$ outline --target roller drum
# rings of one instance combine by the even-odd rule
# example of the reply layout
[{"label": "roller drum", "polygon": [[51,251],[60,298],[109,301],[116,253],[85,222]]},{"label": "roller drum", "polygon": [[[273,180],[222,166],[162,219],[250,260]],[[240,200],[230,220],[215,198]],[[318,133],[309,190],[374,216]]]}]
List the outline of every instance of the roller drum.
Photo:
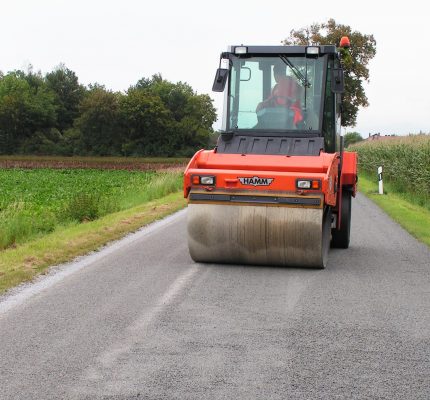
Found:
[{"label": "roller drum", "polygon": [[324,268],[326,264],[330,239],[331,214],[321,208],[279,207],[260,205],[245,205],[189,204],[187,219],[189,253],[195,262],[290,266],[301,267],[317,267]]}]

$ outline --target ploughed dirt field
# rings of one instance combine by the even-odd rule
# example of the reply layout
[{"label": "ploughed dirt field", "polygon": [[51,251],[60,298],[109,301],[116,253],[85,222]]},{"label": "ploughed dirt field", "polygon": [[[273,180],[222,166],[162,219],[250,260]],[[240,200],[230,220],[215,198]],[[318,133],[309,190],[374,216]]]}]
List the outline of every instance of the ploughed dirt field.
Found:
[{"label": "ploughed dirt field", "polygon": [[29,169],[44,168],[67,169],[75,168],[78,169],[96,169],[119,170],[162,171],[160,170],[177,171],[184,170],[188,160],[187,158],[152,158],[116,157],[63,157],[41,156],[2,156],[0,159],[0,168],[22,168]]}]

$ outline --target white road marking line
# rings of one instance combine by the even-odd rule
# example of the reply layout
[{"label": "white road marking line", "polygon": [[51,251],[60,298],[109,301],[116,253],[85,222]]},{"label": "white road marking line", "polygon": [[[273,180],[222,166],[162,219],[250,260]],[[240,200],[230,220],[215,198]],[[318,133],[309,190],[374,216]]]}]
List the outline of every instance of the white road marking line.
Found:
[{"label": "white road marking line", "polygon": [[142,340],[142,333],[149,324],[169,306],[183,289],[193,278],[195,274],[200,270],[196,263],[179,276],[168,288],[152,308],[149,312],[147,312],[138,319],[126,329],[126,338],[101,354],[98,360],[101,365],[99,367],[93,366],[89,367],[86,373],[86,379],[93,381],[100,379],[103,375],[99,372],[100,368],[111,368],[121,355],[129,352],[134,344]]}]

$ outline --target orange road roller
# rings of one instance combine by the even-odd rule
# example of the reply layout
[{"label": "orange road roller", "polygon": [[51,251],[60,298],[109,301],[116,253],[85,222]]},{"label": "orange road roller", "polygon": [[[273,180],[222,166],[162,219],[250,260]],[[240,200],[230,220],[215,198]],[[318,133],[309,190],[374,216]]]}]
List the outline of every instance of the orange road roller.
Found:
[{"label": "orange road roller", "polygon": [[341,96],[344,91],[344,74],[339,50],[333,45],[307,46],[242,46],[231,46],[221,56],[213,87],[213,91],[224,92],[224,108],[221,132],[214,150],[199,150],[190,161],[184,174],[184,195],[188,201],[187,222],[188,244],[191,257],[195,262],[290,266],[325,268],[330,247],[347,248],[350,241],[351,199],[356,193],[357,171],[357,154],[352,152],[344,152],[341,131]]}]

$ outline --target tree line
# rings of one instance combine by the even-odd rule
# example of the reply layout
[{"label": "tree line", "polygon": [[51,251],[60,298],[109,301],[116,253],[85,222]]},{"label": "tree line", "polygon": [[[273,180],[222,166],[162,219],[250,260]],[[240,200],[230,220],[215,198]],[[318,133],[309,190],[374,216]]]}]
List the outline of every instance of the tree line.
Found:
[{"label": "tree line", "polygon": [[187,83],[173,83],[166,80],[158,73],[150,78],[142,78],[125,92],[114,92],[99,84],[85,86],[79,83],[78,76],[64,65],[60,66],[43,76],[40,72],[33,72],[30,67],[27,72],[18,70],[4,74],[0,73],[0,154],[86,155],[139,156],[190,156],[198,149],[206,146],[214,134],[212,126],[216,118],[216,112],[209,95],[197,95]]}]

